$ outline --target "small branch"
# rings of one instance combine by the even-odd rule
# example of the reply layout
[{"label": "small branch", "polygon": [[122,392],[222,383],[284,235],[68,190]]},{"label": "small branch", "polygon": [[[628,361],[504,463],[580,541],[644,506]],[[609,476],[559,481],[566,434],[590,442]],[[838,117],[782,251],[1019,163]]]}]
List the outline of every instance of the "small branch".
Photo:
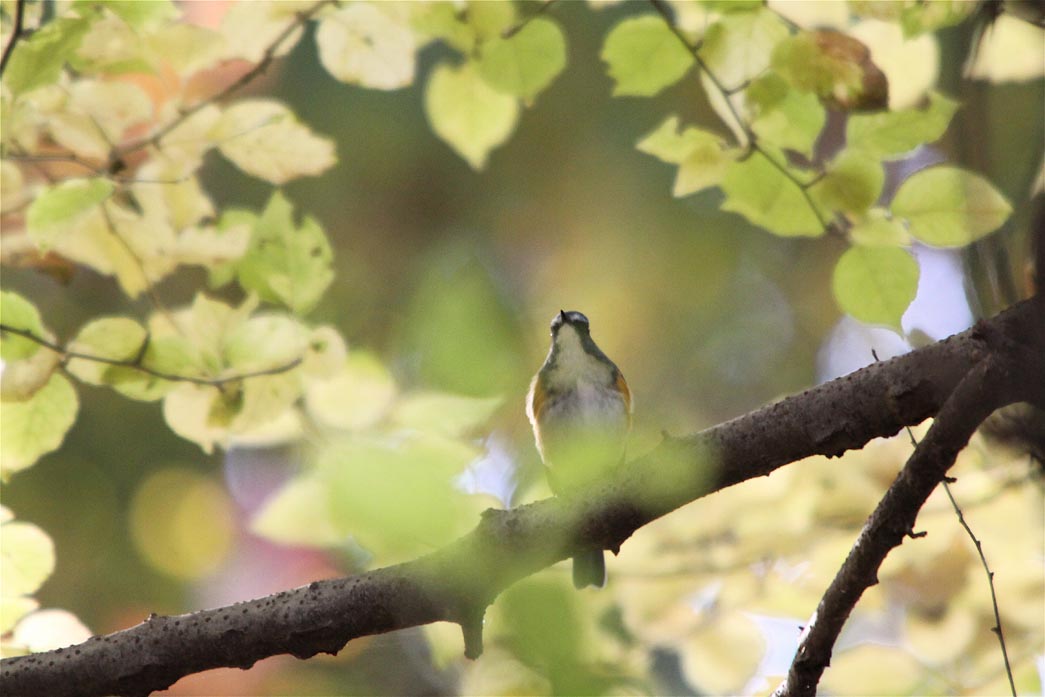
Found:
[{"label": "small branch", "polygon": [[829,232],[834,228],[824,217],[809,192],[809,188],[825,175],[820,171],[810,183],[804,183],[783,163],[779,162],[769,151],[760,144],[758,137],[749,124],[743,119],[730,98],[748,86],[746,82],[731,88],[726,87],[710,68],[700,54],[699,45],[693,45],[677,25],[670,9],[663,0],[647,0],[664,20],[668,27],[693,57],[699,67],[708,77],[714,86],[720,93],[731,114],[747,139],[747,147],[751,150],[759,153],[793,184],[797,187],[807,204],[813,212],[823,231]]},{"label": "small branch", "polygon": [[61,355],[65,358],[76,358],[113,366],[130,368],[154,377],[173,382],[185,382],[205,386],[221,387],[230,383],[252,378],[278,374],[289,371],[302,363],[304,357],[299,357],[282,365],[224,377],[206,378],[168,373],[150,368],[142,363],[143,356],[141,351],[134,359],[115,359],[69,350],[61,345],[36,335],[29,331],[0,323],[0,333],[7,333],[27,339]]},{"label": "small branch", "polygon": [[1016,697],[1017,693],[1015,686],[1011,665],[1005,641],[994,582],[994,574],[989,567],[982,548],[982,543],[976,536],[964,517],[963,512],[952,493],[948,482],[944,480],[942,486],[957,516],[958,521],[974,544],[987,578],[992,604],[995,621],[995,626],[991,629],[997,636],[1002,654],[1005,671],[1009,683],[1012,696]]},{"label": "small branch", "polygon": [[[974,544],[987,577],[992,603],[995,620],[995,627],[991,629],[997,634],[1002,654],[1005,672],[1008,679],[1013,697],[1017,695],[1010,662],[1005,642],[995,588],[993,580],[994,574],[990,569],[982,548],[982,543],[976,536],[967,522],[962,511],[951,490],[950,483],[954,480],[946,476],[942,481],[942,485],[960,524]],[[910,427],[906,425],[905,430],[913,447],[917,450],[919,444]],[[872,355],[877,363],[879,359],[876,351],[872,348]],[[1005,490],[1003,486],[999,491]]]},{"label": "small branch", "polygon": [[141,694],[167,687],[182,676],[221,666],[247,668],[264,657],[288,653],[300,658],[339,651],[349,639],[440,621],[456,622],[467,634],[470,654],[480,650],[481,611],[508,585],[586,548],[617,549],[636,529],[703,495],[771,472],[784,465],[815,454],[835,456],[937,413],[941,404],[956,404],[947,395],[992,354],[983,331],[1028,338],[1029,358],[1013,372],[1014,379],[1045,381],[1041,358],[1045,354],[1045,298],[1023,302],[967,332],[810,389],[694,435],[667,439],[648,454],[623,465],[615,479],[597,484],[574,500],[549,499],[506,511],[487,511],[473,532],[415,561],[350,577],[317,582],[255,600],[174,617],[152,617],[134,627],[67,648],[0,661],[0,694],[92,695]]},{"label": "small branch", "polygon": [[10,40],[3,50],[2,57],[0,57],[0,75],[2,75],[7,66],[9,58],[12,54],[15,47],[24,35],[24,11],[27,0],[16,0],[13,32]]},{"label": "small branch", "polygon": [[275,58],[276,54],[286,39],[316,15],[323,6],[335,3],[339,0],[321,0],[308,8],[298,13],[294,21],[287,26],[265,50],[260,61],[247,72],[221,91],[182,110],[178,116],[146,137],[126,144],[114,150],[110,158],[110,165],[121,161],[129,154],[146,147],[156,145],[168,134],[197,112],[209,105],[223,100],[244,87],[266,71]]},{"label": "small branch", "polygon": [[[1045,389],[1045,370],[1042,359],[1045,349],[1045,323],[1041,322],[1043,314],[1040,307],[1025,339],[1020,334],[996,334],[984,322],[975,327],[989,346],[985,356],[959,383],[941,407],[929,431],[871,515],[834,579],[824,594],[801,640],[787,676],[774,693],[774,697],[813,697],[823,672],[830,663],[834,645],[844,624],[864,591],[878,582],[878,571],[887,554],[908,536],[915,537],[914,526],[917,514],[981,423],[997,408],[1033,397]],[[1037,297],[1034,302],[1041,306],[1045,300]]]}]

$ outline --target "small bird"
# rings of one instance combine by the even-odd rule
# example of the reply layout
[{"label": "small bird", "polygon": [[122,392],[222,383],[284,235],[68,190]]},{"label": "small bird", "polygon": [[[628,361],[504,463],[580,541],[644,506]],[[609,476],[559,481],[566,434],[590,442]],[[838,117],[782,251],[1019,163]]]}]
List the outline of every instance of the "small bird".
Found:
[{"label": "small bird", "polygon": [[[551,347],[544,363],[531,382],[526,411],[534,432],[537,448],[545,465],[551,488],[557,495],[568,496],[610,472],[623,460],[627,436],[631,428],[632,405],[630,391],[620,370],[597,346],[591,338],[589,319],[579,311],[560,311],[551,322]],[[590,585],[603,587],[606,577],[603,549],[592,549],[576,555],[573,560],[573,584],[579,589]]]}]

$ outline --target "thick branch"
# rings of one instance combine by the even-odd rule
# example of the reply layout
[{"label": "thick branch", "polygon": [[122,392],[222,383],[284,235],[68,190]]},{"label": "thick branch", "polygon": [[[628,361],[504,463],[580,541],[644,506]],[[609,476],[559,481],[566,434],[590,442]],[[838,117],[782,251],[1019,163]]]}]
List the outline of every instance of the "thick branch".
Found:
[{"label": "thick branch", "polygon": [[478,629],[483,610],[511,583],[572,555],[578,549],[598,546],[615,551],[640,526],[708,493],[770,472],[788,463],[815,454],[835,456],[936,414],[962,379],[992,353],[987,336],[1034,337],[1039,355],[1031,380],[1042,376],[1040,356],[1045,356],[1045,301],[1038,299],[1022,303],[964,333],[884,363],[878,363],[690,437],[668,439],[652,452],[625,465],[618,478],[594,488],[574,502],[549,499],[508,511],[488,511],[473,532],[419,560],[342,579],[317,582],[250,602],[173,617],[152,617],[135,627],[58,651],[0,661],[0,694],[142,694],[168,686],[182,676],[220,666],[248,667],[260,659],[285,652],[303,658],[322,652],[335,653],[353,638],[439,621],[454,621],[463,625],[471,656],[478,652]]}]

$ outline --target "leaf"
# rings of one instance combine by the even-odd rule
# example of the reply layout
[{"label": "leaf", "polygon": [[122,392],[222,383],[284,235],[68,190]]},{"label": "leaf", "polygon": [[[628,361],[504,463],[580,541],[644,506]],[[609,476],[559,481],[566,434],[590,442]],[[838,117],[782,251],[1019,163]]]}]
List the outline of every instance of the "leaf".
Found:
[{"label": "leaf", "polygon": [[845,111],[884,108],[888,102],[888,85],[884,73],[871,61],[869,49],[858,39],[832,29],[821,29],[813,31],[803,31],[780,42],[773,52],[772,63],[776,71],[798,90],[815,93],[827,106]]},{"label": "leaf", "polygon": [[181,76],[191,76],[201,71],[214,67],[229,51],[224,36],[215,30],[193,24],[183,23],[176,23],[163,26],[146,36],[147,46],[155,61],[165,63],[175,70]]},{"label": "leaf", "polygon": [[292,206],[279,190],[271,196],[264,211],[254,226],[249,248],[237,266],[237,278],[243,288],[257,293],[262,299],[283,304],[298,314],[304,314],[314,308],[333,279],[332,261],[333,253],[321,225],[311,216],[306,217],[298,228],[294,226]]},{"label": "leaf", "polygon": [[[107,317],[92,321],[82,328],[68,348],[72,351],[118,361],[132,360],[140,354],[145,347],[148,336],[146,330],[137,322],[127,317]],[[130,368],[110,365],[96,361],[78,358],[73,358],[68,365],[68,371],[85,382],[97,385],[110,383],[116,380],[123,374],[140,372]]]},{"label": "leaf", "polygon": [[60,236],[72,234],[79,219],[111,195],[114,188],[112,181],[100,178],[92,179],[72,179],[61,182],[46,189],[33,201],[27,212],[27,230],[32,240],[44,251],[52,247]]},{"label": "leaf", "polygon": [[179,18],[181,13],[177,6],[170,0],[149,0],[149,2],[140,2],[132,0],[78,0],[83,4],[106,8],[129,25],[137,29],[150,29],[173,21]]},{"label": "leaf", "polygon": [[760,9],[752,12],[726,13],[707,30],[700,51],[700,56],[722,85],[728,89],[736,88],[759,75],[769,67],[771,56],[777,44],[788,36],[787,24],[769,10]]},{"label": "leaf", "polygon": [[791,87],[778,75],[770,73],[754,81],[744,93],[754,113],[750,126],[760,139],[778,148],[789,149],[810,157],[813,149],[826,121],[826,112],[815,95],[801,92]]},{"label": "leaf", "polygon": [[21,521],[7,521],[0,525],[0,586],[3,590],[4,599],[34,594],[54,571],[55,561],[54,545],[50,537],[36,525]]},{"label": "leaf", "polygon": [[[296,16],[302,9],[301,3],[294,0],[267,0],[263,3],[249,2],[233,4],[222,19],[220,30],[228,46],[228,57],[245,59],[251,63],[259,63],[266,51],[281,34],[297,21]],[[302,30],[300,26],[294,30],[280,44],[273,55],[277,57],[285,55],[295,46],[302,36]]]},{"label": "leaf", "polygon": [[23,401],[31,397],[50,380],[51,376],[59,366],[61,356],[57,351],[47,350],[37,350],[32,356],[24,359],[5,362],[0,373],[0,401],[6,402]]},{"label": "leaf", "polygon": [[827,168],[825,176],[809,190],[815,199],[830,211],[840,211],[851,214],[861,214],[868,210],[878,199],[881,194],[885,179],[885,173],[881,162],[859,150],[847,148],[834,158]]},{"label": "leaf", "polygon": [[988,80],[994,83],[1020,82],[1038,79],[1045,76],[1045,61],[1041,60],[1040,49],[1045,43],[1045,29],[1005,12],[998,16],[984,32],[967,72],[970,78]]},{"label": "leaf", "polygon": [[[11,291],[0,291],[0,322],[12,328],[26,331],[37,337],[45,338],[45,331],[39,313],[33,304],[20,295]],[[36,341],[4,332],[0,336],[0,356],[5,361],[15,361],[29,358],[42,348]]]},{"label": "leaf", "polygon": [[297,359],[303,359],[307,348],[308,332],[304,325],[292,317],[278,314],[260,314],[246,320],[227,334],[224,343],[224,356],[226,365],[230,368],[242,373],[284,366]]},{"label": "leaf", "polygon": [[407,26],[374,4],[354,3],[322,17],[316,30],[316,37],[321,64],[338,80],[378,89],[391,90],[410,85],[414,79],[416,47],[413,34]]},{"label": "leaf", "polygon": [[349,537],[335,525],[330,503],[331,496],[329,481],[314,471],[291,479],[265,501],[251,520],[250,528],[253,533],[281,544],[314,547],[331,547],[344,544]]},{"label": "leaf", "polygon": [[61,74],[63,66],[79,45],[95,18],[93,14],[88,17],[60,17],[45,24],[30,36],[21,40],[11,55],[3,76],[4,83],[13,93],[17,94],[56,82]]},{"label": "leaf", "polygon": [[3,417],[0,421],[0,479],[6,480],[13,473],[29,467],[41,456],[58,448],[75,420],[78,408],[78,402],[75,390],[64,376],[54,373],[44,387],[35,392],[31,398],[23,401],[3,403]]},{"label": "leaf", "polygon": [[340,371],[327,378],[311,382],[306,389],[306,405],[310,415],[323,424],[336,428],[358,430],[372,426],[385,416],[397,392],[395,383],[385,367],[377,358],[366,352],[354,351],[349,353]]},{"label": "leaf", "polygon": [[956,167],[937,166],[918,171],[903,182],[893,199],[890,209],[894,215],[907,219],[911,235],[920,241],[934,246],[947,247],[963,246],[993,232],[1007,220],[1012,210],[1011,203],[984,178]]},{"label": "leaf", "polygon": [[485,166],[490,151],[506,141],[514,129],[518,118],[519,105],[512,97],[497,92],[482,79],[471,62],[455,67],[445,64],[437,65],[430,74],[425,93],[425,112],[433,131],[471,165],[473,169],[480,170]]},{"label": "leaf", "polygon": [[513,2],[490,2],[486,0],[469,0],[463,6],[463,13],[468,23],[474,30],[476,36],[481,42],[499,36],[517,21],[517,13]]},{"label": "leaf", "polygon": [[679,165],[673,193],[677,197],[688,195],[720,183],[728,165],[733,161],[733,153],[725,149],[720,137],[703,129],[688,127],[680,133],[678,117],[671,116],[655,130],[642,139],[636,146],[638,150],[652,155],[665,162]]},{"label": "leaf", "polygon": [[394,423],[402,427],[428,433],[435,433],[451,437],[462,437],[483,424],[504,401],[499,398],[480,398],[451,394],[431,392],[423,392],[406,396],[398,402],[392,412],[391,418]]},{"label": "leaf", "polygon": [[901,221],[889,215],[888,210],[881,208],[871,208],[864,217],[855,223],[849,231],[849,235],[854,244],[869,246],[905,246],[910,244],[910,236]]},{"label": "leaf", "polygon": [[80,42],[76,50],[69,58],[70,66],[80,73],[93,74],[148,73],[153,72],[142,36],[138,31],[117,15],[103,15],[101,19],[93,23]]},{"label": "leaf", "polygon": [[531,20],[520,30],[508,38],[495,37],[482,45],[477,67],[480,75],[492,87],[498,91],[530,101],[540,92],[545,89],[566,66],[566,42],[560,27],[549,19],[538,17]]},{"label": "leaf", "polygon": [[833,293],[841,309],[861,321],[873,324],[882,324],[901,332],[901,317],[916,295],[919,272],[917,262],[908,252],[896,247],[858,247],[849,248],[840,258],[835,267],[832,282]]},{"label": "leaf", "polygon": [[218,147],[222,154],[247,174],[278,185],[303,176],[318,176],[337,162],[335,143],[330,139],[313,134],[309,128],[299,122],[294,114],[286,105],[271,99],[240,100],[225,111],[209,135],[218,142]]},{"label": "leaf", "polygon": [[865,150],[869,155],[880,157],[900,156],[923,144],[935,142],[943,135],[958,107],[958,102],[933,91],[929,96],[929,103],[923,108],[913,108],[897,111],[888,111],[872,114],[854,114],[849,117],[846,127],[846,141],[849,148]]},{"label": "leaf", "polygon": [[462,531],[474,514],[464,502],[465,496],[454,485],[454,479],[476,455],[475,449],[455,441],[421,437],[386,439],[354,434],[326,448],[321,454],[318,466],[331,484],[332,507],[336,528],[351,535],[377,555],[401,558],[447,542]]},{"label": "leaf", "polygon": [[868,47],[874,64],[885,74],[888,85],[888,103],[891,110],[904,109],[920,103],[926,93],[934,87],[938,78],[940,62],[940,50],[935,34],[925,34],[913,39],[905,38],[897,23],[869,19],[861,22],[851,28],[848,33]]},{"label": "leaf", "polygon": [[648,15],[623,20],[616,25],[606,37],[600,57],[607,63],[609,74],[615,83],[613,96],[652,96],[681,79],[694,63],[694,57],[660,17]]},{"label": "leaf", "polygon": [[790,180],[761,153],[756,152],[745,160],[732,163],[727,169],[721,185],[726,197],[721,209],[739,213],[753,223],[781,236],[804,236],[817,237],[824,233],[823,227],[797,184]]}]

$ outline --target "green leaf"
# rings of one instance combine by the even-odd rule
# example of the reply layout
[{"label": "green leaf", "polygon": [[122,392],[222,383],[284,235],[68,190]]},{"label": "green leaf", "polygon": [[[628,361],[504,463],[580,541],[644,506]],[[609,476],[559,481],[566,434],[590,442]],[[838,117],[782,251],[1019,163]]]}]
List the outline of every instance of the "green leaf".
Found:
[{"label": "green leaf", "polygon": [[0,587],[5,598],[34,594],[54,571],[55,561],[54,545],[50,537],[36,525],[21,521],[10,521],[0,524]]},{"label": "green leaf", "polygon": [[613,96],[652,96],[678,81],[688,71],[696,60],[660,16],[647,15],[623,20],[614,27],[606,37],[601,54],[601,59],[608,64],[608,71],[615,83]]},{"label": "green leaf", "polygon": [[360,351],[351,351],[339,372],[309,384],[306,393],[306,405],[311,416],[321,423],[336,428],[358,430],[373,426],[385,416],[396,395],[396,385],[385,366],[374,355]]},{"label": "green leaf", "polygon": [[810,190],[815,199],[830,211],[840,211],[852,214],[861,214],[868,210],[878,199],[881,194],[885,178],[885,173],[881,162],[861,151],[850,148],[846,148],[828,165],[826,175]]},{"label": "green leaf", "polygon": [[770,59],[776,45],[788,36],[788,26],[772,12],[765,10],[725,14],[706,31],[699,54],[710,70],[727,89],[736,88],[759,75],[770,65]]},{"label": "green leaf", "polygon": [[911,37],[961,23],[978,9],[975,3],[971,3],[966,0],[933,0],[933,2],[921,3],[904,3],[900,21],[905,37]]},{"label": "green leaf", "polygon": [[308,341],[308,332],[304,325],[293,317],[275,314],[262,314],[250,318],[229,332],[225,339],[224,354],[226,364],[232,369],[242,372],[255,371],[284,366],[297,359],[303,359],[306,352]]},{"label": "green leaf", "polygon": [[243,288],[257,293],[262,299],[283,304],[298,314],[304,314],[314,308],[333,279],[332,251],[321,225],[311,216],[305,218],[299,227],[294,226],[292,206],[280,191],[275,191],[271,197],[264,211],[255,225],[248,250],[237,266],[237,278]]},{"label": "green leaf", "polygon": [[32,35],[20,41],[11,55],[3,76],[4,83],[15,94],[57,82],[65,63],[77,48],[96,17],[62,17],[47,23]]},{"label": "green leaf", "polygon": [[923,243],[941,247],[962,246],[981,238],[1000,227],[1008,218],[1012,210],[1011,203],[984,178],[956,167],[936,166],[917,172],[904,181],[889,207],[893,214],[907,219],[911,235]]},{"label": "green leaf", "polygon": [[0,379],[0,401],[6,402],[17,401],[23,401],[31,397],[50,380],[51,375],[58,369],[61,357],[58,352],[50,350],[38,350],[31,356],[25,359],[5,362]]},{"label": "green leaf", "polygon": [[[34,336],[45,338],[45,333],[39,313],[33,304],[20,295],[10,291],[0,291],[0,323],[11,327],[29,332]],[[0,356],[5,361],[13,361],[25,359],[33,355],[41,348],[39,344],[26,338],[3,332],[0,336]]]},{"label": "green leaf", "polygon": [[330,485],[327,478],[316,472],[310,472],[291,479],[267,499],[251,521],[250,528],[252,532],[275,542],[287,545],[318,547],[330,547],[343,545],[350,537],[336,527],[331,506]]},{"label": "green leaf", "polygon": [[210,138],[219,141],[220,152],[240,169],[247,174],[278,185],[303,176],[318,176],[337,163],[336,147],[331,139],[315,135],[306,125],[300,123],[288,106],[269,98],[238,101],[226,110],[210,133]]},{"label": "green leaf", "polygon": [[800,92],[792,88],[778,75],[771,73],[754,81],[745,92],[748,102],[756,113],[750,125],[760,139],[778,148],[786,148],[810,156],[826,120],[826,112],[815,95]]},{"label": "green leaf", "polygon": [[27,230],[32,240],[44,251],[54,245],[58,238],[72,233],[79,218],[93,209],[112,194],[114,186],[111,181],[100,178],[92,179],[72,179],[64,181],[45,190],[30,205],[27,212]]},{"label": "green leaf", "polygon": [[[449,46],[466,55],[471,54],[476,42],[476,28],[463,19],[464,12],[459,13],[457,7],[451,3],[437,2],[439,3],[409,3],[411,26],[418,35],[427,39],[441,39]],[[509,3],[482,3],[482,5],[495,4],[501,5]]]},{"label": "green leaf", "polygon": [[406,396],[397,403],[391,415],[393,423],[405,428],[452,437],[464,436],[486,422],[503,402],[501,398],[479,398],[445,393],[425,392]]},{"label": "green leaf", "polygon": [[563,33],[557,24],[549,19],[539,17],[529,21],[523,28],[508,38],[495,37],[482,45],[477,67],[482,78],[497,91],[516,96],[528,101],[548,86],[566,66],[566,43]]},{"label": "green leaf", "polygon": [[688,127],[680,133],[678,117],[672,116],[667,119],[655,130],[642,139],[636,146],[638,150],[652,155],[665,162],[679,165],[673,193],[678,198],[720,183],[728,165],[733,161],[733,153],[725,148],[720,137],[703,129]]},{"label": "green leaf", "polygon": [[516,22],[517,14],[514,2],[491,2],[487,0],[469,0],[463,10],[463,14],[466,18],[469,25],[473,28],[478,39],[482,41],[499,36]]},{"label": "green leaf", "polygon": [[896,247],[867,247],[859,246],[850,248],[840,258],[834,270],[832,282],[833,293],[841,309],[861,321],[873,324],[882,324],[901,332],[901,317],[916,295],[919,273],[917,262],[907,251]]},{"label": "green leaf", "polygon": [[75,420],[78,408],[78,402],[75,390],[64,376],[54,373],[44,387],[40,389],[28,400],[3,403],[3,417],[0,421],[0,478],[5,480],[13,473],[31,466],[39,457],[58,448]]},{"label": "green leaf", "polygon": [[150,28],[167,23],[180,17],[181,13],[175,4],[169,0],[150,0],[146,2],[139,0],[77,0],[74,5],[103,7],[107,8],[129,25],[137,29]]},{"label": "green leaf", "polygon": [[872,208],[860,219],[855,223],[849,231],[849,236],[853,243],[866,246],[905,246],[910,244],[911,238],[902,222],[896,218],[892,217],[886,209],[880,208]]},{"label": "green leaf", "polygon": [[431,437],[368,438],[360,435],[353,436],[325,449],[318,466],[331,484],[332,508],[337,528],[354,537],[375,554],[403,558],[444,543],[461,533],[473,514],[463,500],[467,497],[454,486],[454,479],[476,455],[476,450],[457,441]]},{"label": "green leaf", "polygon": [[441,64],[435,67],[429,77],[425,92],[425,112],[433,131],[471,165],[473,169],[480,170],[485,166],[490,151],[506,141],[514,129],[518,118],[519,106],[517,100],[494,90],[482,79],[472,63],[465,63],[457,67]]},{"label": "green leaf", "polygon": [[850,116],[846,128],[846,140],[848,147],[862,149],[871,155],[881,157],[898,156],[908,152],[921,145],[936,141],[943,135],[959,105],[954,101],[934,91],[929,96],[929,104],[924,108],[915,108],[871,114],[855,114]]},{"label": "green leaf", "polygon": [[788,178],[761,153],[757,151],[744,160],[729,164],[722,185],[726,198],[721,209],[739,213],[753,223],[781,236],[804,236],[817,237],[825,232],[809,202],[805,199],[799,186]]},{"label": "green leaf", "polygon": [[392,13],[383,11],[378,4],[353,3],[323,16],[316,30],[316,38],[321,64],[338,80],[377,89],[392,90],[411,84],[414,78],[416,45],[411,29]]},{"label": "green leaf", "polygon": [[[73,351],[117,361],[124,361],[133,359],[141,353],[148,336],[146,330],[137,322],[127,317],[108,317],[95,320],[83,327],[69,348]],[[80,379],[91,384],[112,384],[128,374],[139,372],[127,367],[115,366],[87,359],[73,358],[68,365],[68,370]]]}]

